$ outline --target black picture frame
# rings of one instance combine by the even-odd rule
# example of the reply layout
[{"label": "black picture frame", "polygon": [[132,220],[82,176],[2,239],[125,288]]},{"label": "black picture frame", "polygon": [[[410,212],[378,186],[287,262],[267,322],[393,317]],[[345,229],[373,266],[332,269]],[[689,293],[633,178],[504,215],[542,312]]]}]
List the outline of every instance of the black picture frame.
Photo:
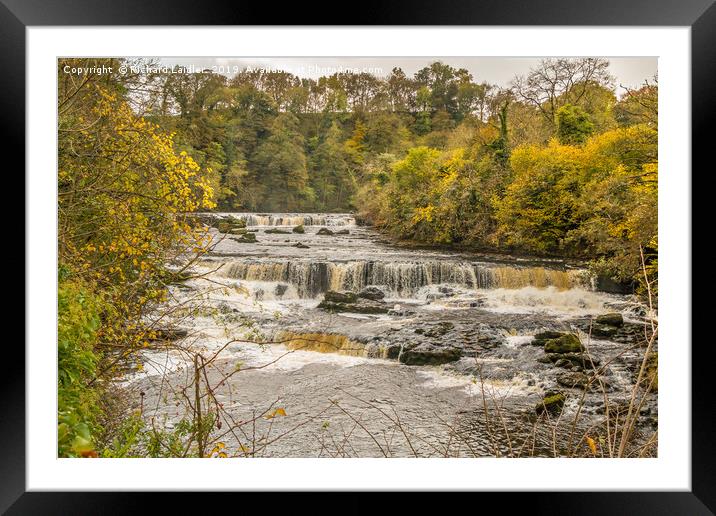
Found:
[{"label": "black picture frame", "polygon": [[[395,0],[389,3],[366,0],[353,12],[345,11],[338,24],[328,19],[322,22],[328,25],[412,25],[689,26],[692,40],[692,170],[700,163],[705,163],[710,147],[709,131],[716,108],[716,7],[715,0],[604,0],[589,2],[562,0],[531,2],[520,0],[444,1],[439,3],[426,0]],[[305,3],[281,3],[279,7],[260,2],[237,1],[226,5],[214,1],[164,0],[66,0],[47,2],[36,0],[0,0],[0,100],[6,132],[5,145],[24,161],[25,107],[25,65],[26,27],[54,25],[317,25],[320,6],[310,10]],[[716,509],[716,448],[711,417],[713,409],[713,344],[706,341],[701,348],[692,347],[692,353],[699,356],[692,363],[692,467],[691,492],[548,493],[509,494],[512,500],[525,499],[532,512],[558,514],[713,514]],[[148,507],[149,493],[52,493],[25,492],[25,354],[22,347],[8,341],[5,350],[5,362],[11,365],[0,376],[0,434],[5,445],[0,462],[0,510],[9,514],[119,514]],[[162,494],[161,502],[167,512],[186,505],[186,496]],[[341,504],[352,510],[369,509],[369,504],[344,498]],[[209,503],[220,511],[225,496],[215,497]],[[683,171],[685,178],[694,176],[692,171]],[[480,506],[487,507],[485,499],[481,499]]]}]

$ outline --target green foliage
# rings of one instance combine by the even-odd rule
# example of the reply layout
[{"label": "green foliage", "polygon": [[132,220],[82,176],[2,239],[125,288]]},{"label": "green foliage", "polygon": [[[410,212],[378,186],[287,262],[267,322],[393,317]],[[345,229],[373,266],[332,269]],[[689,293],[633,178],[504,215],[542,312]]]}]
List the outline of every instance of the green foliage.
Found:
[{"label": "green foliage", "polygon": [[60,267],[58,297],[58,453],[60,457],[86,456],[93,453],[95,448],[94,436],[99,429],[98,424],[97,392],[87,386],[88,382],[94,378],[99,358],[94,348],[100,326],[101,303],[98,297],[79,281],[67,277],[68,273],[66,267]]},{"label": "green foliage", "polygon": [[312,197],[312,193],[308,184],[308,175],[306,159],[303,148],[304,140],[298,129],[298,120],[292,113],[284,113],[276,117],[270,129],[270,135],[258,146],[254,160],[261,173],[261,179],[263,206],[270,211],[287,211],[300,204],[300,199]]},{"label": "green foliage", "polygon": [[567,145],[575,145],[583,143],[594,131],[594,126],[588,114],[583,109],[578,106],[568,104],[561,107],[557,112],[557,135],[560,143]]}]

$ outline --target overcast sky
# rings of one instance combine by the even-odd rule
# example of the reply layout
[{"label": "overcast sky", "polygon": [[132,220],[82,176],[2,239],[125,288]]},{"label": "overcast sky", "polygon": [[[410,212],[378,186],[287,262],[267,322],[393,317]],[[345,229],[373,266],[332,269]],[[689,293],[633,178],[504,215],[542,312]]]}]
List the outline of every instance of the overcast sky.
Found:
[{"label": "overcast sky", "polygon": [[[539,58],[501,57],[284,57],[167,57],[158,59],[164,65],[193,65],[198,68],[228,67],[223,71],[225,75],[234,75],[234,70],[247,67],[280,69],[301,77],[316,78],[348,69],[369,72],[379,76],[387,76],[394,67],[400,67],[409,76],[430,63],[438,60],[457,68],[466,68],[476,81],[506,86],[515,75],[526,73],[539,62]],[[657,57],[616,57],[610,59],[610,72],[616,79],[616,85],[621,84],[630,87],[639,86],[644,80],[653,78],[657,71]]]}]

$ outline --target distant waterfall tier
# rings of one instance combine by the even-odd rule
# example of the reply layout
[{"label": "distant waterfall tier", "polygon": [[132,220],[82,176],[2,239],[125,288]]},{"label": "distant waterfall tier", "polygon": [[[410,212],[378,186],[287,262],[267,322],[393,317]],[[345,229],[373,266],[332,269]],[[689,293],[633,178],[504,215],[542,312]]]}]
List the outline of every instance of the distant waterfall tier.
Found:
[{"label": "distant waterfall tier", "polygon": [[412,296],[422,287],[438,284],[450,284],[473,289],[492,289],[501,288],[514,289],[531,286],[538,287],[552,286],[562,289],[588,286],[589,282],[583,271],[550,269],[541,267],[490,267],[474,263],[431,260],[433,261],[399,262],[364,261],[338,262],[251,262],[237,261],[224,264],[221,271],[227,277],[249,281],[280,282],[294,284],[300,297],[315,297],[328,290],[342,291],[347,290],[357,292],[368,286],[376,286],[401,297]]},{"label": "distant waterfall tier", "polygon": [[353,216],[346,214],[293,214],[261,213],[233,213],[229,216],[246,221],[246,226],[296,226],[300,225],[311,226],[354,226],[356,222]]}]

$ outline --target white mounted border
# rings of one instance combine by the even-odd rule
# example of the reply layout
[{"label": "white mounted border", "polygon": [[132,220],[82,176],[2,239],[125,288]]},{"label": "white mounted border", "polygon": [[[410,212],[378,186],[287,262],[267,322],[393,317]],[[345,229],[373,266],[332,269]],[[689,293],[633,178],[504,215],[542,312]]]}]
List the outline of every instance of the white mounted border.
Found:
[{"label": "white mounted border", "polygon": [[[27,281],[27,490],[259,490],[345,489],[578,490],[690,490],[691,426],[690,422],[691,288],[690,28],[506,28],[484,27],[309,28],[169,27],[119,28],[27,27],[27,37]],[[56,284],[56,165],[56,98],[57,56],[327,56],[492,56],[515,57],[582,56],[659,56],[659,214],[660,265],[659,334],[659,458],[650,459],[445,459],[251,459],[219,460],[197,459],[56,459],[56,325],[57,307]]]}]

